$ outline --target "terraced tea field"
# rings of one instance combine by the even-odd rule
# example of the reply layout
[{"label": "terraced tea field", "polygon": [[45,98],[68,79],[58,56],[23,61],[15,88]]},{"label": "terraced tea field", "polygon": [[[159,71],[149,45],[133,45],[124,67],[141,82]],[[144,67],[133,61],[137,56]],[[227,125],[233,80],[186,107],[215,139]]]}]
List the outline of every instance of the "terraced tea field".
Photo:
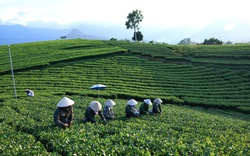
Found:
[{"label": "terraced tea field", "polygon": [[[0,72],[0,99],[1,123],[0,134],[1,138],[0,151],[1,155],[133,155],[247,155],[250,151],[250,115],[250,72],[249,63],[250,45],[235,46],[231,48],[223,46],[181,46],[149,44],[143,43],[141,44],[122,42],[79,40],[57,40],[59,41],[39,42],[35,43],[11,45],[12,57],[18,98],[14,100],[12,83],[7,46],[0,46],[1,63]],[[124,111],[127,99],[134,98],[140,103],[146,98],[154,99],[159,96],[164,102],[162,115],[155,115],[143,116],[137,119],[126,119]],[[117,103],[115,107],[116,117],[114,121],[110,121],[106,124],[102,123],[100,117],[97,117],[98,124],[85,124],[81,122],[87,107],[92,100],[99,100],[103,105],[109,97]],[[58,102],[64,95],[75,101],[74,109],[75,115],[74,124],[70,129],[64,130],[52,126],[53,122],[52,116]],[[97,91],[88,89],[93,85],[99,83],[107,85],[107,89],[100,91],[100,98],[97,98]],[[26,97],[24,91],[27,87],[35,91],[35,98]]]}]

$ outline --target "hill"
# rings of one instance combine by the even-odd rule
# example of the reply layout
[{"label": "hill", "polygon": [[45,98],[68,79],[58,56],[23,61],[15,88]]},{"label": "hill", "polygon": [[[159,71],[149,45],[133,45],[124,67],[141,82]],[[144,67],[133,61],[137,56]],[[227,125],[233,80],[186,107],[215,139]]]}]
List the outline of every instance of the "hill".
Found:
[{"label": "hill", "polygon": [[0,45],[10,44],[23,43],[30,42],[34,42],[50,40],[55,40],[60,38],[60,36],[62,36],[68,33],[71,30],[66,29],[60,30],[49,29],[37,28],[30,28],[20,25],[0,25]]},{"label": "hill", "polygon": [[[61,39],[61,37],[66,36],[68,40],[69,39],[81,38],[84,39],[92,39],[90,40],[97,39],[105,39],[105,37],[101,37],[97,36],[84,34],[81,30],[75,28],[71,29],[70,28],[66,29],[56,29],[50,28],[52,29],[44,28],[32,28],[20,25],[0,25],[0,45],[14,44],[21,43],[25,43],[43,41],[48,41],[52,40]],[[83,32],[87,32],[88,29],[87,29]]]},{"label": "hill", "polygon": [[[13,90],[7,46],[0,46],[0,74],[0,105],[1,109],[0,126],[0,153],[4,155],[109,155],[229,155],[245,155],[250,152],[249,147],[250,134],[249,129],[250,125],[249,118],[250,77],[249,64],[249,45],[221,46],[175,46],[171,45],[123,42],[119,41],[115,42],[96,40],[61,40],[11,45],[11,50],[16,83],[17,99],[13,98]],[[91,101],[98,100],[103,104],[109,97],[116,102],[115,110],[116,118],[105,125],[97,115],[98,124],[83,124],[82,120],[85,110]],[[129,119],[125,117],[124,110],[127,99],[134,98],[140,103],[147,97],[152,100],[159,96],[164,102],[162,106],[163,111],[162,115],[152,115]],[[73,126],[65,130],[53,126],[53,113],[59,100],[65,95],[75,101],[74,108],[75,117]],[[107,85],[105,90],[100,91],[100,98],[97,97],[97,91],[88,89],[93,85],[99,83]],[[26,97],[24,91],[27,87],[35,91],[35,98]]]},{"label": "hill", "polygon": [[[208,39],[212,37],[217,38],[221,40],[225,43],[228,41],[233,41],[234,43],[249,42],[250,42],[250,37],[249,39],[250,32],[249,34],[250,28],[250,23],[248,22],[244,22],[238,19],[226,19],[222,20],[219,20],[211,24],[199,31],[193,34],[192,34],[191,38],[195,41],[200,41],[201,44],[204,40],[204,39]],[[203,40],[201,40],[201,35],[203,38]]]},{"label": "hill", "polygon": [[[0,25],[0,45],[9,44],[21,43],[42,41],[60,39],[61,36],[65,36],[69,35],[69,39],[76,38],[93,39],[97,39],[108,40],[112,38],[115,38],[119,40],[131,40],[133,35],[133,30],[126,29],[125,25],[119,26],[109,26],[107,27],[99,25],[90,25],[82,24],[84,25],[67,26],[67,29],[54,29],[58,26],[55,25],[49,29],[45,28],[34,28],[35,25],[29,25],[34,27],[32,27],[17,25]],[[185,38],[189,38],[193,41],[197,43],[202,43],[206,39],[213,38],[211,37],[217,38],[225,43],[230,40],[233,43],[249,43],[250,39],[249,37],[250,27],[250,22],[243,22],[243,20],[235,19],[221,19],[203,28],[187,27],[189,26],[183,27],[184,26],[176,27],[160,27],[144,26],[143,23],[140,27],[140,31],[142,32],[144,42],[154,41],[157,42],[161,42],[171,44],[177,44]],[[68,34],[72,31],[78,32],[70,35]],[[37,25],[43,25],[41,22]]]},{"label": "hill", "polygon": [[[61,94],[76,95],[93,95],[92,91],[80,89],[84,86],[91,86],[96,83],[103,83],[111,87],[103,96],[108,98],[113,97],[125,99],[133,97],[139,99],[159,97],[168,103],[186,104],[196,106],[235,109],[244,112],[249,112],[249,96],[249,45],[227,46],[173,46],[142,43],[116,42],[92,40],[88,41],[79,39],[75,40],[54,41],[16,45],[11,46],[12,55],[14,70],[22,75],[15,75],[16,79],[21,78],[25,83],[21,85],[28,85],[28,82],[33,82],[32,85],[40,90],[42,93],[52,86],[42,85],[40,78],[49,76],[51,72],[60,75],[73,75],[71,70],[61,72],[60,68],[64,69],[64,66],[74,69],[77,74],[74,79],[81,80],[81,84],[78,84],[80,81],[72,81],[70,85],[79,89],[70,90],[64,89],[70,80],[67,76],[59,82],[56,82],[58,76],[53,74],[54,80],[45,81],[42,83],[54,85],[50,93],[57,94],[62,90]],[[0,58],[2,64],[0,70],[4,79],[9,73],[9,63],[8,55],[4,55]],[[25,78],[26,72],[32,70],[31,77],[37,74],[40,76],[29,80]],[[7,90],[12,91],[11,85],[7,88],[4,88],[3,93]],[[147,77],[142,80],[137,77]],[[6,84],[3,78],[3,87]],[[3,52],[8,49],[2,49]],[[48,44],[47,48],[43,47]],[[34,53],[36,51],[40,53]]]},{"label": "hill", "polygon": [[81,30],[75,29],[73,29],[66,35],[67,39],[72,39],[79,38],[84,39],[99,40],[103,39],[103,38],[90,35],[87,35],[80,31]]}]

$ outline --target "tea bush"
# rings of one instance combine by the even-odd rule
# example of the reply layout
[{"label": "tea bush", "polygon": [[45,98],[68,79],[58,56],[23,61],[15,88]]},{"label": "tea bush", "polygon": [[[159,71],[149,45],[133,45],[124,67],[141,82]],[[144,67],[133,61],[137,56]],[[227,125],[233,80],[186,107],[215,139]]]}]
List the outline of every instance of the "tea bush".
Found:
[{"label": "tea bush", "polygon": [[[150,44],[79,40],[65,40],[11,45],[17,94],[17,99],[13,98],[13,88],[6,47],[0,46],[0,74],[0,155],[240,155],[244,156],[250,153],[249,139],[250,133],[249,111],[250,93],[250,72],[248,66],[249,46],[235,46],[231,47],[219,46],[177,46],[154,44]],[[163,100],[163,113],[159,115],[152,115],[129,119],[125,117],[125,112],[126,101],[134,97],[138,102],[137,109],[144,99],[148,98],[152,100],[158,97]],[[116,102],[115,110],[116,118],[106,124],[97,116],[97,124],[82,123],[85,111],[91,101],[97,100],[104,104],[109,97]],[[66,130],[53,126],[53,114],[60,99],[65,96],[75,101],[74,110],[75,116],[73,126]],[[91,85],[102,83],[107,85],[107,89],[99,91],[99,98],[96,90],[90,90]],[[35,98],[27,98],[24,91],[27,87],[35,91]],[[237,58],[233,61],[227,61]],[[184,60],[188,62],[179,62]]]}]

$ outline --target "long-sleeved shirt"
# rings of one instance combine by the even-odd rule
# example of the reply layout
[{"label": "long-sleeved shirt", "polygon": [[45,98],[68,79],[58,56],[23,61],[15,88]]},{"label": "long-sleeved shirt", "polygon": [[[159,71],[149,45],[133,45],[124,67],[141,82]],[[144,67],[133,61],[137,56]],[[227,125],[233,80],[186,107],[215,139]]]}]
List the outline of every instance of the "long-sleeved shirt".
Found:
[{"label": "long-sleeved shirt", "polygon": [[[95,116],[96,115],[95,111],[93,111],[89,106],[86,110],[85,115],[86,122],[96,123]],[[101,111],[98,111],[99,116],[104,120],[106,120]]]},{"label": "long-sleeved shirt", "polygon": [[139,117],[137,116],[139,115],[134,113],[135,107],[135,106],[128,105],[125,107],[125,111],[126,117],[133,117],[131,116],[135,117]]},{"label": "long-sleeved shirt", "polygon": [[153,103],[153,107],[152,112],[155,113],[161,113],[162,112],[161,105],[162,104]]},{"label": "long-sleeved shirt", "polygon": [[148,113],[149,109],[148,103],[147,105],[144,101],[140,106],[139,108],[140,114],[149,114],[149,111]]},{"label": "long-sleeved shirt", "polygon": [[115,113],[114,115],[113,107],[105,106],[104,109],[103,114],[106,119],[114,119]]},{"label": "long-sleeved shirt", "polygon": [[57,108],[54,113],[54,121],[55,125],[59,126],[60,127],[65,127],[65,124],[70,124],[72,121],[74,116],[73,111],[73,107],[71,106],[67,107],[57,107]]},{"label": "long-sleeved shirt", "polygon": [[34,97],[34,91],[30,90],[27,92],[27,96]]}]

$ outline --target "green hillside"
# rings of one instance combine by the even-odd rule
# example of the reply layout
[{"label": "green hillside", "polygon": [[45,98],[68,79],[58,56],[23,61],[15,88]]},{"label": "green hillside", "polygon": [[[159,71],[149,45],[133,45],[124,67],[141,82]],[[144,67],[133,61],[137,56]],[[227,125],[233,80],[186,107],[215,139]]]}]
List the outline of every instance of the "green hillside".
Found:
[{"label": "green hillside", "polygon": [[[22,44],[10,45],[10,49],[15,70],[23,69],[28,68],[35,68],[45,66],[56,63],[75,60],[77,59],[81,59],[89,57],[108,54],[112,53],[123,52],[124,49],[117,47],[107,45],[103,42],[91,40],[84,40],[86,41],[78,40],[62,40],[58,41],[52,41],[42,42],[30,43]],[[4,72],[9,71],[9,65],[8,46],[0,46],[0,53],[2,57],[0,59],[0,72]]]},{"label": "green hillside", "polygon": [[[10,45],[10,49],[12,57],[17,95],[18,99],[14,99],[12,80],[7,46],[0,46],[0,105],[1,109],[0,124],[0,155],[7,155],[137,155],[247,155],[250,151],[250,80],[250,45],[214,46],[204,46],[200,45],[188,46],[158,44],[105,41],[79,40],[62,40]],[[97,117],[99,122],[95,124],[83,124],[81,120],[87,107],[92,100],[98,100],[103,104],[109,97],[117,103],[115,107],[116,119],[105,124]],[[127,99],[134,98],[140,103],[147,98],[154,99],[158,97],[163,100],[163,114],[158,116],[154,115],[144,116],[137,119],[126,119],[124,111]],[[64,95],[76,101],[74,108],[75,115],[74,124],[70,129],[64,130],[52,126],[53,122],[52,117],[57,104]],[[100,98],[97,97],[97,91],[88,89],[93,85],[98,83],[107,85],[107,89],[100,91]],[[27,98],[24,91],[27,88],[35,90],[35,98]]]}]

